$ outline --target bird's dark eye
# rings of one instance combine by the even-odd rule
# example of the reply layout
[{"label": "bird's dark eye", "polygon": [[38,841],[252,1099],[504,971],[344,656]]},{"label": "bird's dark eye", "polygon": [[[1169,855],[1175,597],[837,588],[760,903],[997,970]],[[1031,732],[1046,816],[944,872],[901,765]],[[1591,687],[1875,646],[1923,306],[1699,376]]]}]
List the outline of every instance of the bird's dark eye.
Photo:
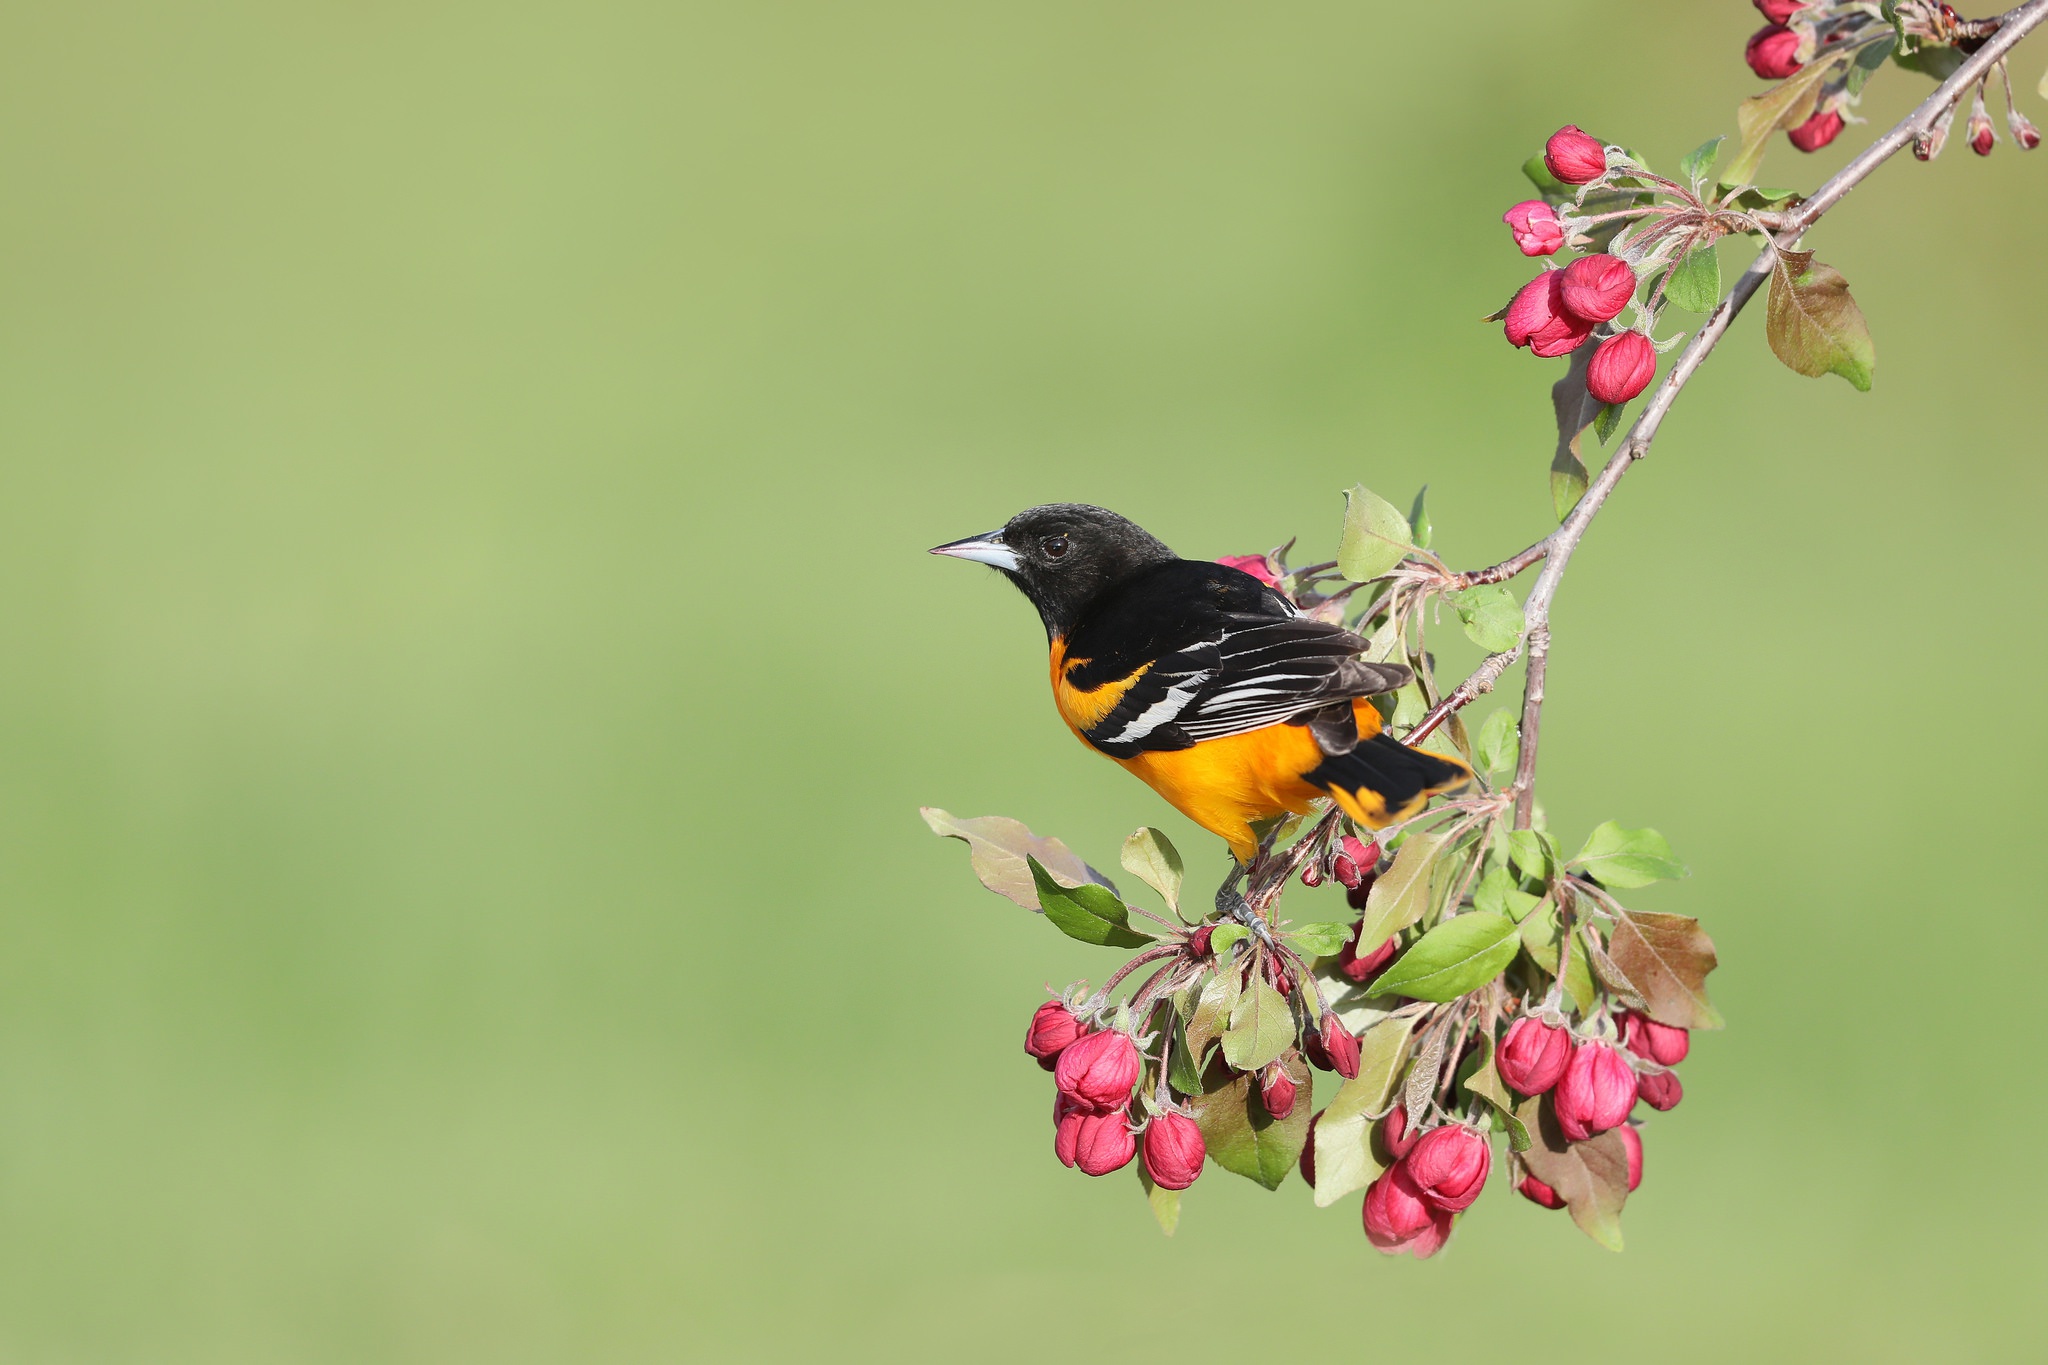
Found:
[{"label": "bird's dark eye", "polygon": [[1041,543],[1041,549],[1046,556],[1051,559],[1058,559],[1062,557],[1068,552],[1069,544],[1067,537],[1063,535],[1047,536]]}]

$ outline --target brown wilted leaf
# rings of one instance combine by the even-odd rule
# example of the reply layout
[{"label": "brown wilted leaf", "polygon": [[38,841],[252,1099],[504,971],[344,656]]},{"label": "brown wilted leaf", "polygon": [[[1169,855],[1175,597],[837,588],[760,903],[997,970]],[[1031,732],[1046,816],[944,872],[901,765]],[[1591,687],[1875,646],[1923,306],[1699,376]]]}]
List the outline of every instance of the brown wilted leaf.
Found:
[{"label": "brown wilted leaf", "polygon": [[1718,965],[1713,942],[1693,918],[1671,914],[1620,911],[1609,942],[1609,956],[1639,994],[1651,1019],[1678,1028],[1718,1029],[1724,1021],[1705,995],[1705,977]]},{"label": "brown wilted leaf", "polygon": [[1575,1223],[1592,1239],[1609,1250],[1622,1251],[1620,1217],[1628,1195],[1626,1150],[1618,1130],[1610,1130],[1578,1143],[1565,1138],[1545,1097],[1524,1100],[1517,1114],[1533,1139],[1531,1146],[1519,1155],[1532,1174],[1552,1188],[1564,1200]]}]

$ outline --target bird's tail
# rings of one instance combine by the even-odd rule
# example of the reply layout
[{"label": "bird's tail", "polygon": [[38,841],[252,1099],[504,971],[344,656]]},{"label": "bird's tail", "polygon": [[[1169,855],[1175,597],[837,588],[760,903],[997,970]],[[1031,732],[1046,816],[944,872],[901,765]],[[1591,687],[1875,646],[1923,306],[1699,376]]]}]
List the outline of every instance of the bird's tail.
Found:
[{"label": "bird's tail", "polygon": [[1473,775],[1466,763],[1452,756],[1410,748],[1383,733],[1359,742],[1349,753],[1327,756],[1318,767],[1305,775],[1305,780],[1329,794],[1346,814],[1367,827],[1378,828],[1407,818],[1419,811],[1431,796],[1463,787]]}]

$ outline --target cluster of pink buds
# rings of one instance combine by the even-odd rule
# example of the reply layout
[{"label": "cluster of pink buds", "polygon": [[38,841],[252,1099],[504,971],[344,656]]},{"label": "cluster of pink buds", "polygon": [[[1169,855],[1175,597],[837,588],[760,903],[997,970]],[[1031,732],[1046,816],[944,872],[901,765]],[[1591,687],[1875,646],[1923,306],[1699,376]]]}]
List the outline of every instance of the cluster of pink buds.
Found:
[{"label": "cluster of pink buds", "polygon": [[[1634,302],[1638,284],[1637,264],[1617,254],[1595,252],[1580,256],[1561,269],[1547,267],[1518,291],[1500,316],[1509,344],[1549,359],[1578,349]],[[1655,377],[1657,348],[1642,327],[1602,337],[1588,365],[1587,390],[1602,404],[1624,404],[1641,393]],[[1503,215],[1517,247],[1527,256],[1550,256],[1569,245],[1590,246],[1583,229],[1594,220],[1579,217],[1568,204],[1563,217],[1549,200],[1535,199],[1516,204]],[[1613,178],[1608,147],[1572,124],[1565,126],[1547,141],[1543,163],[1560,185],[1581,187],[1580,194]]]},{"label": "cluster of pink buds", "polygon": [[1477,1200],[1492,1169],[1491,1147],[1483,1133],[1457,1122],[1446,1123],[1418,1135],[1408,1131],[1405,1111],[1397,1107],[1381,1122],[1378,1139],[1392,1162],[1366,1189],[1361,1214],[1369,1242],[1386,1254],[1406,1253],[1425,1260],[1446,1242],[1456,1216]]},{"label": "cluster of pink buds", "polygon": [[[1546,1095],[1559,1128],[1574,1143],[1618,1128],[1627,1153],[1629,1191],[1641,1184],[1643,1156],[1640,1133],[1628,1120],[1638,1102],[1663,1112],[1676,1106],[1684,1093],[1673,1068],[1689,1053],[1689,1031],[1662,1024],[1636,1012],[1619,1015],[1620,1044],[1597,1038],[1577,1039],[1565,1028],[1529,1015],[1515,1021],[1501,1041],[1496,1060],[1501,1078],[1518,1093],[1533,1097]],[[1517,1190],[1532,1202],[1551,1209],[1564,1207],[1555,1189],[1526,1171],[1517,1180]]]},{"label": "cluster of pink buds", "polygon": [[[1139,1150],[1133,1099],[1142,1068],[1137,1045],[1123,1031],[1090,1029],[1063,1001],[1048,1001],[1035,1012],[1027,1029],[1025,1050],[1053,1073],[1057,1090],[1054,1109],[1055,1154],[1062,1164],[1092,1176],[1106,1175],[1129,1164]],[[1185,1189],[1199,1176],[1206,1152],[1203,1136],[1193,1121],[1178,1113],[1162,1112],[1142,1122],[1144,1166],[1156,1185],[1173,1190]]]}]

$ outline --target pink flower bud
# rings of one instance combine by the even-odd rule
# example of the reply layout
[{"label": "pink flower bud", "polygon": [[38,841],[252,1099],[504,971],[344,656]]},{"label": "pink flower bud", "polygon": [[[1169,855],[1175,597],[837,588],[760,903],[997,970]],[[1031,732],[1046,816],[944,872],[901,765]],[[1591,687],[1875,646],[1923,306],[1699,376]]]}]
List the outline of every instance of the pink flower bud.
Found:
[{"label": "pink flower bud", "polygon": [[1196,958],[1210,956],[1214,925],[1205,923],[1194,931],[1189,937],[1189,950]]},{"label": "pink flower bud", "polygon": [[1628,1191],[1632,1193],[1640,1186],[1643,1174],[1643,1146],[1639,1131],[1632,1125],[1623,1125],[1620,1134],[1626,1151],[1628,1175],[1627,1180]]},{"label": "pink flower bud", "polygon": [[1563,183],[1577,185],[1589,183],[1600,178],[1606,170],[1606,154],[1603,144],[1574,125],[1566,125],[1551,136],[1546,143],[1544,160],[1551,174]]},{"label": "pink flower bud", "polygon": [[1583,342],[1594,324],[1575,316],[1563,307],[1561,293],[1563,271],[1545,270],[1516,293],[1505,312],[1504,333],[1513,346],[1530,348],[1534,354],[1545,358],[1567,353]]},{"label": "pink flower bud", "polygon": [[1525,256],[1541,256],[1553,254],[1562,246],[1564,239],[1563,230],[1552,207],[1542,199],[1522,201],[1511,208],[1503,215],[1503,220],[1510,228],[1515,244]]},{"label": "pink flower bud", "polygon": [[1470,1206],[1482,1191],[1491,1167],[1490,1146],[1475,1130],[1450,1122],[1422,1135],[1404,1160],[1411,1180],[1427,1201],[1439,1208],[1456,1213]]},{"label": "pink flower bud", "polygon": [[1422,1198],[1400,1163],[1368,1185],[1362,1209],[1363,1226],[1372,1245],[1388,1255],[1406,1251],[1423,1260],[1438,1251],[1448,1236],[1454,1215],[1450,1212],[1433,1207]]},{"label": "pink flower bud", "polygon": [[1249,574],[1268,586],[1276,586],[1280,581],[1266,556],[1262,555],[1221,556],[1216,562]]},{"label": "pink flower bud", "polygon": [[1200,1175],[1206,1152],[1204,1139],[1200,1130],[1192,1120],[1182,1115],[1168,1112],[1155,1116],[1145,1130],[1143,1150],[1145,1167],[1155,1185],[1172,1190],[1186,1189]]},{"label": "pink flower bud", "polygon": [[1048,1001],[1037,1009],[1029,1024],[1024,1046],[1027,1053],[1037,1059],[1045,1070],[1052,1070],[1061,1051],[1087,1032],[1086,1028],[1061,1001]]},{"label": "pink flower bud", "polygon": [[1282,1067],[1280,1062],[1276,1061],[1267,1066],[1261,1074],[1261,1100],[1268,1114],[1276,1120],[1288,1118],[1296,1102],[1297,1087]]},{"label": "pink flower bud", "polygon": [[1516,1021],[1508,1030],[1497,1051],[1496,1066],[1503,1080],[1522,1095],[1538,1095],[1551,1089],[1563,1073],[1571,1053],[1571,1039],[1567,1030],[1545,1024],[1531,1016]]},{"label": "pink flower bud", "polygon": [[1293,988],[1293,980],[1291,975],[1276,958],[1267,958],[1265,966],[1265,973],[1274,990],[1283,996],[1291,995]]},{"label": "pink flower bud", "polygon": [[1392,936],[1363,957],[1356,956],[1357,929],[1362,927],[1363,921],[1354,928],[1353,936],[1340,951],[1337,963],[1339,972],[1353,982],[1364,983],[1373,977],[1391,961],[1398,951],[1398,938]]},{"label": "pink flower bud", "polygon": [[1527,1175],[1517,1184],[1517,1190],[1527,1199],[1547,1209],[1555,1210],[1564,1208],[1565,1202],[1552,1187],[1532,1175]]},{"label": "pink flower bud", "polygon": [[1081,1119],[1092,1112],[1087,1106],[1079,1104],[1063,1093],[1056,1094],[1054,1112],[1056,1158],[1067,1167],[1074,1167]]},{"label": "pink flower bud", "polygon": [[1376,842],[1366,843],[1352,836],[1345,836],[1342,840],[1336,857],[1333,861],[1333,875],[1347,889],[1357,888],[1376,867],[1381,852]]},{"label": "pink flower bud", "polygon": [[1636,278],[1632,269],[1618,257],[1604,254],[1581,256],[1564,269],[1559,287],[1559,301],[1567,312],[1588,323],[1604,322],[1618,315],[1628,304],[1635,290]]},{"label": "pink flower bud", "polygon": [[1801,151],[1811,153],[1832,142],[1845,126],[1843,117],[1837,112],[1831,110],[1817,113],[1795,128],[1788,130],[1788,138],[1795,147]]},{"label": "pink flower bud", "polygon": [[1304,1182],[1313,1189],[1315,1183],[1314,1144],[1315,1130],[1323,1111],[1319,1111],[1310,1118],[1304,1145],[1298,1161],[1299,1172]]},{"label": "pink flower bud", "polygon": [[1773,23],[1759,30],[1747,41],[1744,57],[1757,76],[1767,80],[1781,80],[1799,71],[1804,64],[1796,57],[1800,41],[1798,35],[1782,24]]},{"label": "pink flower bud", "polygon": [[2030,151],[2038,148],[2041,142],[2041,135],[2038,129],[2017,109],[2009,105],[2007,117],[2009,129],[2014,141],[2021,149]]},{"label": "pink flower bud", "polygon": [[1988,114],[1980,112],[1971,117],[1967,126],[1967,135],[1970,147],[1978,156],[1989,156],[1993,150],[1996,142],[1994,129]]},{"label": "pink flower bud", "polygon": [[1300,874],[1301,883],[1305,886],[1312,888],[1321,885],[1324,878],[1322,869],[1318,861],[1312,859],[1302,867]]},{"label": "pink flower bud", "polygon": [[1684,1061],[1689,1052],[1689,1031],[1659,1023],[1639,1013],[1629,1011],[1622,1020],[1624,1046],[1637,1055],[1667,1067],[1675,1066]]},{"label": "pink flower bud", "polygon": [[1577,1044],[1564,1072],[1552,1092],[1557,1121],[1566,1138],[1578,1142],[1623,1123],[1637,1098],[1637,1076],[1623,1055],[1613,1047],[1600,1041]]},{"label": "pink flower bud", "polygon": [[1321,1051],[1327,1063],[1327,1068],[1347,1080],[1357,1078],[1360,1064],[1360,1051],[1357,1039],[1342,1023],[1334,1011],[1322,1016],[1319,1038]]},{"label": "pink flower bud", "polygon": [[1132,1160],[1136,1152],[1136,1141],[1130,1131],[1126,1113],[1120,1108],[1108,1112],[1083,1114],[1080,1118],[1075,1146],[1075,1165],[1084,1173],[1091,1176],[1105,1175],[1121,1168]]},{"label": "pink flower bud", "polygon": [[1087,1034],[1066,1047],[1060,1054],[1054,1073],[1058,1090],[1095,1109],[1119,1108],[1127,1101],[1138,1078],[1140,1066],[1137,1050],[1130,1037],[1116,1030]]},{"label": "pink flower bud", "polygon": [[1656,374],[1656,348],[1642,332],[1630,330],[1609,338],[1598,347],[1588,365],[1586,379],[1588,393],[1602,403],[1618,404],[1627,402],[1646,389]]},{"label": "pink flower bud", "polygon": [[1409,1133],[1406,1110],[1398,1103],[1380,1122],[1377,1129],[1378,1140],[1387,1164],[1391,1164],[1406,1156],[1414,1147],[1419,1135]]},{"label": "pink flower bud", "polygon": [[1763,16],[1773,24],[1778,25],[1786,24],[1798,10],[1805,7],[1806,0],[1754,0],[1755,6]]},{"label": "pink flower bud", "polygon": [[1676,1073],[1671,1071],[1641,1073],[1638,1078],[1638,1096],[1642,1102],[1659,1111],[1667,1111],[1675,1107],[1683,1097],[1682,1085]]}]

